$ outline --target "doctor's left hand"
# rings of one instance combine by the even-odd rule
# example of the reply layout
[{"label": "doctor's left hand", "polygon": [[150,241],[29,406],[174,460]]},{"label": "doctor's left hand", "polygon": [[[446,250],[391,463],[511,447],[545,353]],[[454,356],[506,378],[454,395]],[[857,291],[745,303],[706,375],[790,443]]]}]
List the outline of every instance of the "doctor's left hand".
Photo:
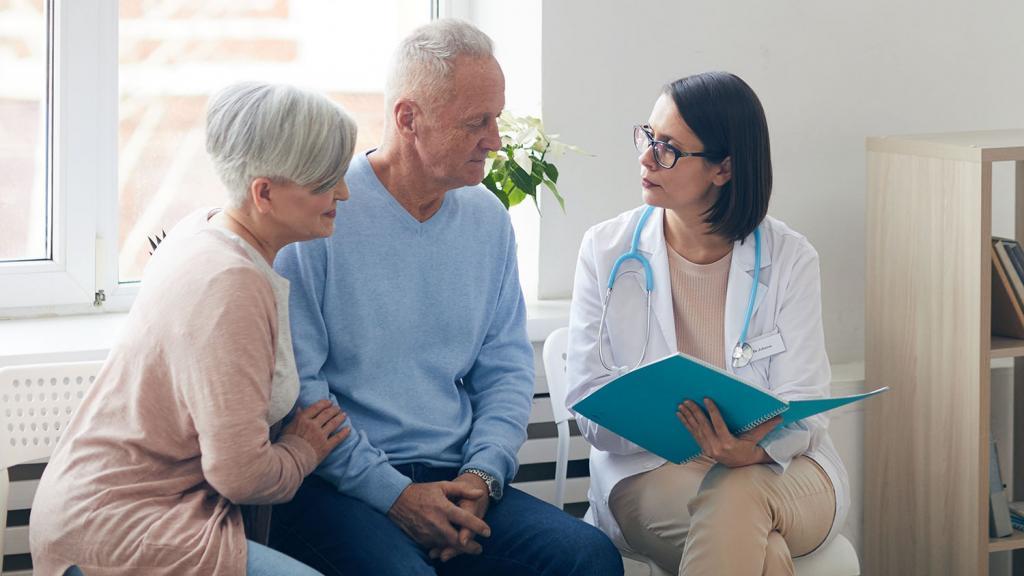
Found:
[{"label": "doctor's left hand", "polygon": [[708,415],[695,403],[689,399],[677,407],[677,416],[698,443],[705,455],[728,467],[738,467],[771,461],[770,457],[758,443],[774,428],[782,421],[780,415],[767,421],[739,436],[735,436],[730,432],[714,402],[709,398],[704,399]]}]

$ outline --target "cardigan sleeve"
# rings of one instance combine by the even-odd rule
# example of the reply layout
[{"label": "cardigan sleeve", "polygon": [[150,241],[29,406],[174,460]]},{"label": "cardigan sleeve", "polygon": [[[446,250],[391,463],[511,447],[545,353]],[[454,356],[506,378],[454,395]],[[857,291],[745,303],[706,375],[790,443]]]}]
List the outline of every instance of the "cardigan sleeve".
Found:
[{"label": "cardigan sleeve", "polygon": [[314,449],[299,436],[285,434],[275,443],[271,442],[266,419],[275,360],[276,308],[271,285],[258,269],[238,265],[213,275],[195,299],[196,305],[185,314],[184,334],[173,340],[186,343],[178,347],[169,345],[173,384],[189,412],[200,445],[202,470],[206,480],[219,493],[236,504],[269,504],[291,500],[305,476],[318,464]]}]

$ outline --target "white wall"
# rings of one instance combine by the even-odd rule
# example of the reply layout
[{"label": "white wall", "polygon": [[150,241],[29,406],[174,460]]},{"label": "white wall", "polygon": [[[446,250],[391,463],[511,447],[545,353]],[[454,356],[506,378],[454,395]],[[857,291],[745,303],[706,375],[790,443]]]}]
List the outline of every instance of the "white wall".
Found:
[{"label": "white wall", "polygon": [[[841,3],[805,0],[726,2],[663,0],[561,0],[542,3],[542,108],[546,127],[597,157],[566,157],[559,164],[568,215],[547,209],[541,222],[540,297],[553,298],[569,296],[578,243],[587,227],[640,203],[636,155],[631,140],[631,125],[646,119],[662,85],[680,76],[720,68],[740,75],[757,91],[765,107],[772,135],[775,183],[770,213],[807,235],[821,255],[826,336],[832,362],[856,361],[863,358],[865,137],[873,135],[1024,127],[1024,75],[1020,74],[1024,43],[1024,2],[1005,0],[862,1]],[[1010,200],[1009,180],[1004,170],[997,173],[996,215]],[[993,229],[1010,231],[1012,223],[996,220]]]}]

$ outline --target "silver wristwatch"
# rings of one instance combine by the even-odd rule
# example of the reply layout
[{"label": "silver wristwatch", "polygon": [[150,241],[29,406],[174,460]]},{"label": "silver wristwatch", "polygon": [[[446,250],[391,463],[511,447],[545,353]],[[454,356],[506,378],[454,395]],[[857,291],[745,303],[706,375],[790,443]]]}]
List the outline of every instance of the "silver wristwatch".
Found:
[{"label": "silver wristwatch", "polygon": [[492,475],[482,470],[475,468],[467,468],[463,472],[473,474],[481,478],[487,486],[490,498],[496,501],[501,499],[503,495],[503,488],[500,482]]}]

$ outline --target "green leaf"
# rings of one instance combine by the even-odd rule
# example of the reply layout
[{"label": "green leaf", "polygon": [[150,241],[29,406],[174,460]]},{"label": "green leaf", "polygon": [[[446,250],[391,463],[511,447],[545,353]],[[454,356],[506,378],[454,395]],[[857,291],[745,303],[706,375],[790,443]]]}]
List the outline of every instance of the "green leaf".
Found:
[{"label": "green leaf", "polygon": [[508,205],[513,206],[517,205],[525,199],[526,195],[523,191],[518,188],[513,188],[515,189],[510,190],[508,197]]},{"label": "green leaf", "polygon": [[552,183],[556,183],[558,179],[559,174],[557,169],[555,165],[550,163],[544,162],[544,171],[545,175],[549,178]]},{"label": "green leaf", "polygon": [[494,172],[492,171],[483,179],[482,184],[496,196],[503,204],[507,209],[509,205],[508,195],[502,190],[494,179]]},{"label": "green leaf", "polygon": [[524,194],[531,195],[535,195],[537,184],[533,182],[532,176],[526,173],[522,168],[515,164],[509,164],[509,175],[514,185],[520,189]]},{"label": "green leaf", "polygon": [[542,217],[542,213],[539,206],[539,202],[536,195],[535,195],[531,197],[538,213],[538,215]]},{"label": "green leaf", "polygon": [[532,174],[531,172],[532,179],[535,185],[539,185],[543,181],[545,174],[545,169],[544,167],[545,163],[541,160],[535,160],[533,165]]},{"label": "green leaf", "polygon": [[565,206],[564,199],[558,191],[554,181],[546,180],[542,183],[552,192],[556,199],[559,203],[564,214],[565,211]]}]

